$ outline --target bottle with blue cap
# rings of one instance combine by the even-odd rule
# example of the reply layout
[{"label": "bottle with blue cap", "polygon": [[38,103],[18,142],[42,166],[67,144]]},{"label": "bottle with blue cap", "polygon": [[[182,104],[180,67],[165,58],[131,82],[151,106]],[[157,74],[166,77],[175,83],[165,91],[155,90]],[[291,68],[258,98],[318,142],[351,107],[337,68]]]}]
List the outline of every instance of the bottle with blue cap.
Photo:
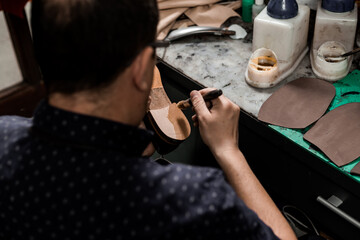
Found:
[{"label": "bottle with blue cap", "polygon": [[[319,1],[316,16],[315,25],[310,57],[313,71],[318,77],[331,81],[336,81],[346,76],[351,65],[352,57],[343,60],[348,62],[346,63],[332,62],[328,63],[323,61],[323,59],[319,59],[319,54],[335,55],[332,50],[336,51],[347,52],[353,50],[355,40],[358,11],[354,0],[324,0]],[[344,68],[334,72],[335,67],[342,65]]]},{"label": "bottle with blue cap", "polygon": [[254,20],[252,47],[253,52],[259,49],[264,48],[273,52],[277,62],[278,72],[276,78],[274,78],[270,84],[263,83],[260,85],[256,83],[252,84],[254,80],[251,79],[252,74],[250,75],[245,74],[247,82],[251,85],[264,88],[273,86],[292,73],[301,61],[308,51],[307,40],[310,14],[310,10],[308,6],[300,5],[294,0],[270,0],[266,8],[258,14]]}]

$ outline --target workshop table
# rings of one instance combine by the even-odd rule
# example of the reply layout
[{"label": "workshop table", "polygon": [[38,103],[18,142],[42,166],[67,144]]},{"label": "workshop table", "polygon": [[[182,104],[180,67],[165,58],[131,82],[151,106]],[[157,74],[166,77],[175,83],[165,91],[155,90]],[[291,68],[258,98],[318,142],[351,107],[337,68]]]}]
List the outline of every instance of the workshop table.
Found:
[{"label": "workshop table", "polygon": [[[157,55],[160,60],[158,66],[163,77],[177,86],[187,95],[192,89],[199,89],[203,87],[212,87],[222,89],[225,96],[240,106],[242,110],[239,123],[240,139],[240,147],[255,173],[268,191],[303,209],[320,227],[330,233],[338,239],[354,239],[360,231],[360,178],[349,173],[351,169],[359,160],[341,168],[335,165],[320,152],[311,148],[307,142],[302,140],[303,130],[293,130],[271,125],[261,122],[257,118],[260,107],[275,91],[288,82],[303,77],[315,77],[312,71],[308,54],[302,61],[295,71],[278,85],[268,89],[259,89],[249,86],[245,81],[245,72],[252,52],[251,41],[247,40],[233,40],[227,37],[209,36],[191,36],[176,41],[167,48],[157,50]],[[341,199],[342,203],[336,207],[330,202],[335,198]]]}]

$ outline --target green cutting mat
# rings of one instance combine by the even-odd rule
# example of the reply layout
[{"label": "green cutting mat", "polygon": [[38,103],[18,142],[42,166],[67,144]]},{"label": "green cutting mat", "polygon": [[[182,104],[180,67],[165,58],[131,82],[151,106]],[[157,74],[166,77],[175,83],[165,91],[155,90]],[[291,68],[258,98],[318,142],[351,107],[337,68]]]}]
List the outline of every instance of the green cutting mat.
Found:
[{"label": "green cutting mat", "polygon": [[[332,110],[342,105],[353,102],[360,102],[360,70],[355,70],[342,79],[332,84],[336,87],[336,94],[334,98],[327,111],[327,112]],[[309,151],[310,152],[340,171],[354,179],[360,183],[360,176],[351,175],[350,172],[353,167],[359,162],[360,162],[360,158],[359,158],[348,164],[338,168],[335,164],[330,161],[328,157],[321,152],[310,147],[310,143],[303,139],[303,135],[310,129],[312,125],[304,129],[293,129],[281,127],[269,124],[269,126],[275,130]]]}]

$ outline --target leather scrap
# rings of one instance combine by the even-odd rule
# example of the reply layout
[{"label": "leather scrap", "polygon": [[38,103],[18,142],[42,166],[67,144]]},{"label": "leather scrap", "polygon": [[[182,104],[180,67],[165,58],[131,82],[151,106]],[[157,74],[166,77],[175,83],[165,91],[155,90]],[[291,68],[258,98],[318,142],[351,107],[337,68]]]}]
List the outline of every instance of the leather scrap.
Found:
[{"label": "leather scrap", "polygon": [[267,99],[261,107],[258,115],[258,119],[271,124],[289,128],[301,129],[305,128],[319,119],[326,111],[329,105],[334,97],[336,92],[335,87],[331,84],[322,80],[313,78],[300,78],[289,83],[288,83],[278,90]]},{"label": "leather scrap", "polygon": [[333,162],[338,166],[343,166],[357,159],[360,155],[360,103],[355,102],[353,103],[349,103],[338,107],[324,115],[303,137],[308,141],[316,146]]},{"label": "leather scrap", "polygon": [[158,6],[159,10],[169,9],[174,8],[187,7],[187,8],[191,7],[195,7],[201,5],[212,4],[220,1],[218,0],[158,0]]},{"label": "leather scrap", "polygon": [[206,5],[204,6],[200,6],[195,8],[191,8],[185,12],[185,15],[195,23],[196,25],[201,26],[205,26],[218,27],[223,23],[230,17],[238,16],[238,14],[230,8],[220,5],[214,5],[212,6]]},{"label": "leather scrap", "polygon": [[157,29],[157,40],[163,40],[171,30],[197,25],[198,26],[207,26],[220,27],[229,18],[235,16],[241,17],[235,11],[233,11],[241,7],[241,1],[222,2],[219,0],[157,0],[160,13],[160,18]]},{"label": "leather scrap", "polygon": [[356,167],[352,167],[354,168],[349,172],[354,175],[360,176],[360,161],[359,163],[354,166]]}]

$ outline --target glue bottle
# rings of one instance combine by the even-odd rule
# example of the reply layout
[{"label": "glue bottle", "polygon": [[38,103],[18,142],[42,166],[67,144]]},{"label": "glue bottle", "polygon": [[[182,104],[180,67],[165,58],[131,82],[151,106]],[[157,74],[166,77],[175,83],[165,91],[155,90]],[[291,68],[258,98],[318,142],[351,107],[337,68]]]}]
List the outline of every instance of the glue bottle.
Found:
[{"label": "glue bottle", "polygon": [[[328,47],[327,54],[332,55],[331,50],[337,48],[336,51],[341,47],[341,52],[347,52],[352,50],[354,46],[356,31],[358,10],[355,4],[355,0],[323,0],[318,3],[313,40],[311,50],[311,61],[313,72],[319,77],[331,81],[335,81],[345,76],[350,68],[352,57],[349,57],[345,60],[348,61],[344,69],[336,73],[330,75],[326,73],[329,71],[323,72],[324,68],[323,64],[318,64],[323,59],[318,59],[318,51],[324,49],[324,47]],[[329,63],[327,68],[331,69],[334,67],[335,63]],[[330,47],[331,43],[333,43],[334,47]],[[336,64],[340,66],[340,63]]]},{"label": "glue bottle", "polygon": [[271,0],[267,7],[267,11],[263,11],[259,14],[254,23],[253,42],[253,51],[259,48],[264,47],[270,49],[276,53],[280,61],[288,62],[292,62],[299,57],[300,53],[306,48],[310,13],[309,7],[297,4],[296,0]]},{"label": "glue bottle", "polygon": [[357,19],[357,8],[355,8],[355,0],[324,0],[318,3],[318,10],[317,10],[312,48],[318,49],[323,42],[330,41],[337,41],[341,43],[346,47],[345,51],[350,51],[353,49],[354,45],[356,31]]},{"label": "glue bottle", "polygon": [[[279,72],[273,82],[268,84],[262,84],[263,87],[271,87],[292,73],[301,61],[308,51],[307,40],[308,30],[309,26],[310,10],[308,6],[297,4],[296,0],[270,0],[267,6],[254,20],[252,47],[253,53],[258,49],[264,48],[271,50],[277,58],[276,61]],[[247,82],[251,85],[259,87],[256,83],[252,84],[251,77],[246,77]]]},{"label": "glue bottle", "polygon": [[242,18],[244,22],[251,22],[252,20],[252,6],[254,2],[254,0],[243,0],[242,3]]}]

